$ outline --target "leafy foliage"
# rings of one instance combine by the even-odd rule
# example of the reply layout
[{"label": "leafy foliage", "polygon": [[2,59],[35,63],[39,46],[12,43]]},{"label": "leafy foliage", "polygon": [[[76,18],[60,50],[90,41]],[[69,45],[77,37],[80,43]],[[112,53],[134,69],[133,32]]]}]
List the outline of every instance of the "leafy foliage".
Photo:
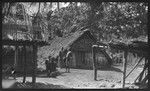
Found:
[{"label": "leafy foliage", "polygon": [[[147,23],[148,5],[147,3],[139,2],[90,2],[86,3],[78,2],[72,2],[66,7],[60,8],[60,3],[57,3],[57,7],[58,8],[53,11],[48,8],[54,8],[53,3],[48,4],[47,2],[40,3],[35,3],[29,3],[30,5],[34,5],[38,4],[38,11],[34,16],[33,14],[33,19],[32,24],[35,25],[40,26],[42,30],[42,32],[41,32],[45,39],[43,40],[47,40],[47,37],[51,37],[49,38],[51,39],[56,36],[57,36],[61,37],[65,35],[76,31],[80,31],[81,28],[84,27],[90,28],[93,35],[96,36],[99,41],[101,40],[99,39],[110,41],[111,39],[118,38],[122,39],[127,38],[136,38],[142,36],[146,36],[147,34]],[[5,17],[7,14],[11,15],[11,10],[12,6],[18,5],[15,3],[4,3],[2,4],[3,8],[2,12]],[[16,17],[21,20],[24,18],[23,15],[24,14],[21,8],[23,8],[21,6],[17,6],[16,11],[17,9]],[[49,11],[44,11],[44,9],[49,9]],[[41,6],[43,5],[44,7]]]},{"label": "leafy foliage", "polygon": [[106,34],[113,34],[117,36],[119,38],[134,38],[138,37],[142,35],[146,35],[147,31],[146,26],[147,28],[147,5],[144,3],[123,3],[116,2],[112,3],[105,3],[104,6],[104,18],[100,21],[99,22],[99,27],[103,28],[102,29],[107,31]]}]

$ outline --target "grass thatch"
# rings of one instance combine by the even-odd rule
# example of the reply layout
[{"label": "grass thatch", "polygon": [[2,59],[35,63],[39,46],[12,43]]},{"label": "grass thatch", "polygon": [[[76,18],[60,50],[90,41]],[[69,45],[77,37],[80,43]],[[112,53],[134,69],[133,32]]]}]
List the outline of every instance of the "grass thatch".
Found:
[{"label": "grass thatch", "polygon": [[78,31],[76,32],[63,37],[56,37],[48,43],[51,45],[45,46],[40,48],[38,52],[38,55],[43,58],[47,58],[49,56],[56,58],[59,54],[60,51],[63,46],[64,50],[70,48],[73,43],[80,37],[84,34],[88,34],[89,36],[90,32],[88,31]]},{"label": "grass thatch", "polygon": [[148,52],[148,46],[147,37],[140,37],[138,38],[133,39],[119,40],[115,40],[107,44],[109,44],[109,45],[112,49],[123,50],[123,51],[127,50],[133,53],[135,53],[140,54],[138,53],[143,54],[146,56]]}]

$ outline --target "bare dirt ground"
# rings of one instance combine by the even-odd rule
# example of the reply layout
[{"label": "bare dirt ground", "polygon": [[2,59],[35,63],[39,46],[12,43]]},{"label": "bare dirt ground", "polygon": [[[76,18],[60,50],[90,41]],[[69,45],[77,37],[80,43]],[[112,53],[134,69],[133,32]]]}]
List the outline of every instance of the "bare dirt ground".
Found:
[{"label": "bare dirt ground", "polygon": [[[94,81],[94,75],[93,70],[75,69],[71,69],[70,71],[72,72],[68,73],[65,73],[65,69],[58,69],[58,71],[62,74],[56,77],[57,78],[52,78],[46,77],[46,74],[42,74],[35,78],[37,83],[50,84],[61,86],[64,86],[64,88],[73,88],[78,89],[82,88],[89,89],[105,89],[121,88],[122,86],[122,71],[121,73],[122,67],[120,66],[116,66],[110,69],[104,70],[98,70],[97,81]],[[126,87],[135,88],[139,88],[136,86],[132,85],[133,82],[138,75],[142,70],[142,68],[136,68],[127,79],[126,82]],[[20,82],[22,82],[23,77],[17,77],[17,81]],[[31,82],[32,80],[32,78],[28,76],[26,81]],[[128,67],[127,70],[127,74],[131,69],[132,67]]]}]

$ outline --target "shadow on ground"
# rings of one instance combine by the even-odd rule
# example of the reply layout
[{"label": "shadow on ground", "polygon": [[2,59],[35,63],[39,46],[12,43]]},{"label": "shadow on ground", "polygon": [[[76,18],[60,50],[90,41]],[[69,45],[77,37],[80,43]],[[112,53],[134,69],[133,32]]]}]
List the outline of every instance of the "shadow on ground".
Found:
[{"label": "shadow on ground", "polygon": [[62,85],[56,85],[45,83],[39,83],[41,82],[35,83],[34,88],[33,88],[33,84],[30,82],[23,83],[19,82],[16,82],[14,86],[11,88],[22,89],[31,89],[29,88],[35,89],[64,89],[69,88]]},{"label": "shadow on ground", "polygon": [[124,72],[122,71],[118,68],[111,66],[113,67],[105,68],[101,68],[97,70],[106,71],[111,71],[122,72],[120,73]]},{"label": "shadow on ground", "polygon": [[[63,76],[67,76],[63,74],[67,72],[63,72],[57,71],[55,72],[53,72],[52,75],[53,76],[49,76],[52,77]],[[46,71],[45,73],[41,73],[37,74],[37,77],[43,77],[41,78],[50,77],[47,75]]]}]

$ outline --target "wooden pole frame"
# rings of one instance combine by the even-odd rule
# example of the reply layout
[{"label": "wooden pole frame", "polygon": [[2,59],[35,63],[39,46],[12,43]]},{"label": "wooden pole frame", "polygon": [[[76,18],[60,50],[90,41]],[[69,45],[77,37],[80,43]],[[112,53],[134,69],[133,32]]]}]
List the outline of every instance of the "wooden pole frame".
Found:
[{"label": "wooden pole frame", "polygon": [[122,80],[123,84],[122,83],[122,88],[125,88],[125,79],[126,73],[127,61],[128,50],[125,50],[123,56],[123,76]]},{"label": "wooden pole frame", "polygon": [[34,85],[36,82],[36,72],[37,60],[37,47],[34,43],[33,48],[33,70],[32,79],[33,87],[34,89]]},{"label": "wooden pole frame", "polygon": [[94,79],[96,82],[97,78],[97,72],[96,61],[95,57],[96,53],[95,51],[96,45],[93,45],[92,48],[92,52],[93,64],[94,75]]}]

